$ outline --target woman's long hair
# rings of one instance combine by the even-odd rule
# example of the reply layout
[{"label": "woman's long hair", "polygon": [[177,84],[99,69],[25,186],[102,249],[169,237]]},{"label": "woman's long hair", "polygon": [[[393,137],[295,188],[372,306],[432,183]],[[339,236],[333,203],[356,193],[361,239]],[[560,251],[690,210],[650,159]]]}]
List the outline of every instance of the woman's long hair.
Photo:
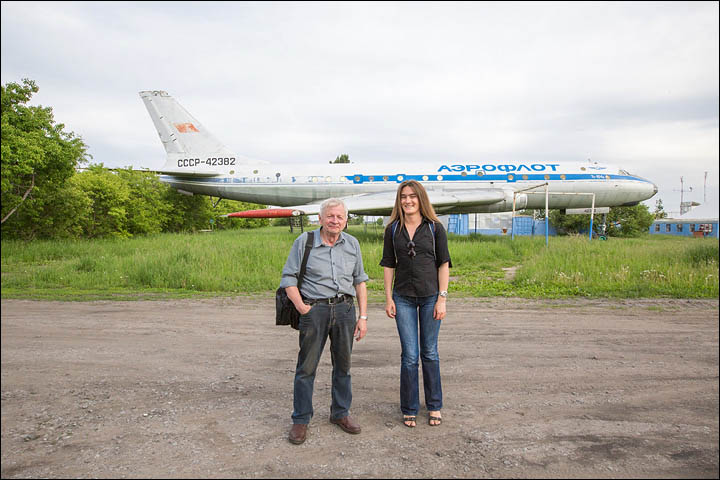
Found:
[{"label": "woman's long hair", "polygon": [[405,222],[405,215],[401,203],[401,192],[406,187],[410,187],[418,197],[420,214],[426,219],[430,221],[436,222],[440,221],[436,214],[425,189],[422,184],[415,180],[406,180],[401,183],[397,190],[395,203],[388,223],[386,228],[390,227],[395,221],[399,221],[399,227],[401,230]]}]

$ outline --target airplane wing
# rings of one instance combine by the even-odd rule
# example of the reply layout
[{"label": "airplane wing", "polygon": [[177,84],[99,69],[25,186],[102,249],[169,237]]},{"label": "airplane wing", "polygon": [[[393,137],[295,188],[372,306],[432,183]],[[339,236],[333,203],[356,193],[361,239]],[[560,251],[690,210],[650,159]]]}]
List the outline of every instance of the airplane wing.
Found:
[{"label": "airplane wing", "polygon": [[[444,210],[459,206],[487,205],[502,201],[506,195],[506,191],[499,188],[486,189],[428,191],[429,198],[435,209],[440,213]],[[341,198],[345,203],[350,213],[361,215],[389,215],[395,203],[396,190],[354,195]],[[302,205],[237,212],[224,215],[228,217],[251,218],[274,218],[304,215],[314,215],[320,213],[320,203]]]}]

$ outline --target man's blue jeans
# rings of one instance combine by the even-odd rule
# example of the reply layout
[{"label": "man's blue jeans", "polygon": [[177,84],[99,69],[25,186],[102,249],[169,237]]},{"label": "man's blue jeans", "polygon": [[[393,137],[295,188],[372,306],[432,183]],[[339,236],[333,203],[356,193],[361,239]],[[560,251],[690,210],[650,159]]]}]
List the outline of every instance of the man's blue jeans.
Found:
[{"label": "man's blue jeans", "polygon": [[438,337],[441,321],[433,318],[434,307],[437,300],[437,295],[426,297],[413,297],[403,296],[393,293],[393,297],[396,307],[396,322],[402,348],[401,355],[400,395],[402,413],[406,415],[416,415],[419,408],[419,382],[418,373],[419,359],[422,358],[423,379],[425,400],[428,411],[437,411],[442,409],[442,390],[439,364],[438,343]]},{"label": "man's blue jeans", "polygon": [[357,321],[353,301],[347,301],[333,305],[316,303],[308,313],[300,317],[299,328],[299,344],[300,348],[294,382],[294,408],[292,419],[294,424],[308,424],[313,415],[312,396],[317,367],[328,336],[331,342],[332,376],[332,392],[331,419],[335,420],[348,416],[352,400],[351,375],[351,355],[353,344],[353,336]]}]

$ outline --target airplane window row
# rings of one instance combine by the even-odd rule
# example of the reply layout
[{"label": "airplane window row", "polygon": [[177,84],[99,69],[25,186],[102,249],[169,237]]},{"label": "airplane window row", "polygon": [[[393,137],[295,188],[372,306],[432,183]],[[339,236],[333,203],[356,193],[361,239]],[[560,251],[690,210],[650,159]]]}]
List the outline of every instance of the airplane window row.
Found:
[{"label": "airplane window row", "polygon": [[[334,178],[330,176],[312,176],[308,177],[290,177],[290,179],[284,179],[294,181],[302,179],[311,183],[330,183],[334,182],[345,183],[353,181],[344,176]],[[283,181],[281,174],[276,173],[274,178],[267,176],[263,177],[259,176],[251,177],[236,177],[234,181],[244,183],[262,183],[279,182]],[[365,181],[373,182],[376,181],[393,181],[402,182],[404,178],[402,175],[398,175],[396,179],[386,175],[383,176],[368,176]],[[424,175],[420,180],[425,181],[435,180],[440,181],[444,179],[443,175],[432,176]],[[525,174],[516,177],[514,174],[508,174],[507,178],[512,181],[518,179],[529,180],[529,175]],[[594,175],[593,178],[604,179],[611,179],[610,175]],[[353,178],[354,182],[363,182],[363,177],[358,175]],[[545,173],[542,177],[546,180],[551,180],[551,175]],[[559,179],[564,180],[568,177],[564,174],[560,174]],[[483,176],[485,172],[477,171],[476,176]],[[620,173],[624,175],[631,175],[621,169]],[[461,177],[468,177],[467,172],[462,172]],[[230,174],[233,175],[235,172],[231,170]],[[225,179],[226,182],[234,180]]]}]

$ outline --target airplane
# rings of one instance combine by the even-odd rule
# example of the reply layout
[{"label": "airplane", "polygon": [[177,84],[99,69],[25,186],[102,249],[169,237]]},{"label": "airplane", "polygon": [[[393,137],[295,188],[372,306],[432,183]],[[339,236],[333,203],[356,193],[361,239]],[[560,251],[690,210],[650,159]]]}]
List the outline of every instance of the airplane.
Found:
[{"label": "airplane", "polygon": [[387,162],[371,164],[273,164],[253,161],[235,154],[217,139],[172,97],[164,91],[140,91],[140,96],[148,111],[167,153],[167,162],[157,173],[161,174],[159,180],[188,195],[196,194],[267,205],[272,207],[227,214],[228,217],[255,218],[276,218],[318,214],[322,200],[333,197],[343,199],[350,213],[358,215],[389,215],[394,205],[398,185],[405,180],[418,180],[426,189],[437,214],[507,212],[525,209],[572,209],[594,207],[634,206],[656,194],[659,188],[649,180],[632,174],[619,167],[587,162],[562,163],[554,161],[494,161],[456,162],[445,160],[424,164]]}]

